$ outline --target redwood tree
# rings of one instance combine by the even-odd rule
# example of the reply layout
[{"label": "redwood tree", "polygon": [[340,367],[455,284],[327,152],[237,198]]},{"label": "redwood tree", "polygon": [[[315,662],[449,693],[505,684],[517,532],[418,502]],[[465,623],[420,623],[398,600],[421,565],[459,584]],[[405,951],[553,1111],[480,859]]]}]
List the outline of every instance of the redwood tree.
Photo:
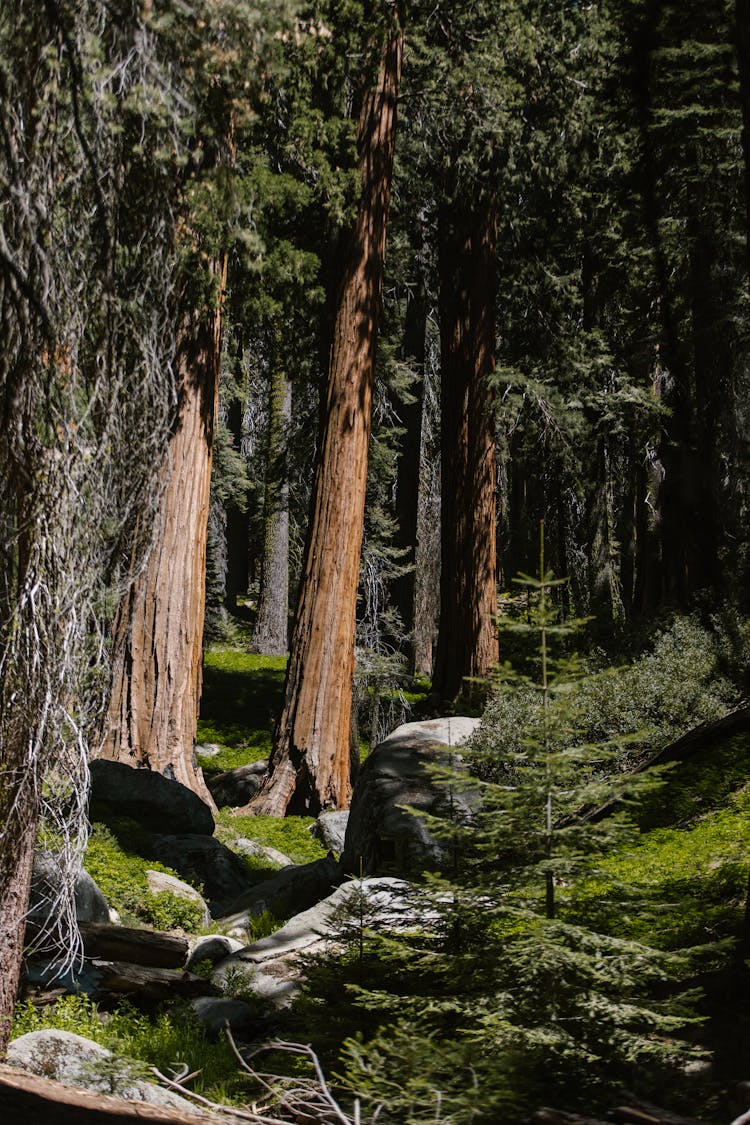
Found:
[{"label": "redwood tree", "polygon": [[220,300],[225,280],[225,267],[216,268],[217,289],[215,306],[203,310],[197,332],[184,326],[178,349],[177,369],[180,382],[177,415],[162,472],[162,486],[154,533],[153,547],[144,566],[119,607],[114,632],[113,679],[102,757],[157,771],[185,785],[213,804],[195,760],[193,748],[201,689],[203,624],[205,608],[206,550],[213,440],[217,401],[221,321]]},{"label": "redwood tree", "polygon": [[350,794],[350,733],[356,604],[364,509],[373,384],[386,232],[393,163],[397,101],[403,53],[403,36],[398,15],[393,14],[382,48],[376,84],[363,92],[357,134],[361,197],[337,294],[329,360],[322,435],[314,485],[311,520],[285,685],[285,704],[277,727],[269,776],[252,804],[253,812],[275,814],[316,812],[325,806],[346,807]]},{"label": "redwood tree", "polygon": [[497,610],[496,575],[495,426],[489,379],[495,367],[496,213],[491,192],[480,193],[471,207],[461,201],[441,211],[439,240],[441,363],[441,571],[440,624],[432,687],[445,699],[455,699],[465,677],[484,677],[499,657],[495,620]]}]

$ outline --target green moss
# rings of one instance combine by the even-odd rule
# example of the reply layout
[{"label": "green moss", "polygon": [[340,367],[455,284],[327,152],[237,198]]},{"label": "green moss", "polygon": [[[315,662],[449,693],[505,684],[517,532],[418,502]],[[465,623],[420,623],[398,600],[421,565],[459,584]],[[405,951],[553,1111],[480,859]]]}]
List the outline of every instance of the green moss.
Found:
[{"label": "green moss", "polygon": [[[286,657],[270,657],[244,652],[226,645],[214,645],[204,652],[203,691],[197,738],[199,743],[211,742],[238,749],[249,747],[258,753],[243,758],[235,764],[242,764],[267,756],[273,727],[281,708]],[[211,770],[217,759],[212,759],[207,764]]]},{"label": "green moss", "polygon": [[138,839],[143,835],[142,830],[132,822],[124,820],[116,823],[115,831],[101,824],[93,824],[85,860],[85,868],[101,889],[111,907],[117,910],[125,924],[151,926],[158,929],[181,928],[189,932],[199,932],[204,925],[201,906],[168,892],[149,893],[146,870],[161,871],[179,878],[176,872],[160,863],[142,858],[136,851]]},{"label": "green moss", "polygon": [[[250,740],[244,737],[240,740],[243,744],[225,746],[221,753],[210,756],[197,755],[198,763],[206,775],[217,774],[227,770],[231,770],[250,763],[268,758],[271,752],[271,733],[266,731],[255,732]],[[226,729],[220,732],[206,724],[199,723],[199,733],[200,741],[222,744],[221,737],[227,735]],[[209,735],[202,734],[202,728],[209,726]]]},{"label": "green moss", "polygon": [[689,827],[657,828],[643,834],[637,845],[603,860],[602,870],[624,889],[619,896],[605,889],[604,884],[590,879],[584,884],[570,906],[577,917],[582,914],[617,935],[636,939],[660,948],[672,949],[719,940],[736,934],[741,924],[750,850],[750,786],[733,797],[728,808],[714,810]]},{"label": "green moss", "polygon": [[325,857],[327,853],[322,843],[313,837],[310,830],[315,821],[310,817],[234,816],[230,809],[221,809],[218,814],[217,827],[217,836],[230,846],[232,838],[243,837],[254,840],[261,845],[274,848],[286,855],[295,863],[305,863]]}]

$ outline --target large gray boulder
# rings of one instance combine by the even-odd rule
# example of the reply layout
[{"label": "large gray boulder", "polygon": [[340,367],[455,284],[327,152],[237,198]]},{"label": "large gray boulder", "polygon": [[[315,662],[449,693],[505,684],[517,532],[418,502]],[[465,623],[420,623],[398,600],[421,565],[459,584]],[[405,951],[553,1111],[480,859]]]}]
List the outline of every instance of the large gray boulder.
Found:
[{"label": "large gray boulder", "polygon": [[285,919],[306,909],[328,896],[342,881],[342,871],[337,861],[331,855],[304,865],[287,867],[238,897],[229,907],[219,921],[229,935],[240,938],[249,930],[252,918],[267,911],[278,919]]},{"label": "large gray boulder", "polygon": [[354,789],[344,849],[341,860],[344,871],[350,874],[414,876],[426,869],[440,868],[444,859],[443,846],[420,816],[408,810],[406,806],[433,817],[469,820],[478,802],[477,791],[459,784],[449,787],[439,782],[433,772],[436,767],[451,767],[465,773],[465,764],[454,748],[469,737],[480,720],[462,717],[402,725],[373,750],[364,763]]},{"label": "large gray boulder", "polygon": [[464,744],[480,725],[481,719],[477,717],[451,716],[402,724],[391,732],[383,743],[397,742],[406,736],[412,739],[416,738],[428,741],[435,741],[456,747]]},{"label": "large gray boulder", "polygon": [[115,818],[130,818],[146,828],[159,833],[185,833],[212,836],[215,825],[212,811],[204,801],[188,788],[155,771],[133,768],[123,763],[98,759],[90,763],[91,787],[89,814],[91,821],[101,820],[106,823]]},{"label": "large gray boulder", "polygon": [[252,873],[244,861],[216,838],[193,834],[181,835],[152,835],[142,849],[149,860],[157,861],[174,870],[184,879],[203,888],[203,894],[213,916],[222,915],[230,903],[258,882],[258,877]]},{"label": "large gray boulder", "polygon": [[235,952],[217,964],[211,979],[220,989],[241,980],[245,989],[269,1009],[287,1006],[298,990],[303,971],[301,958],[310,954],[338,949],[347,936],[351,937],[354,928],[363,923],[368,929],[402,931],[419,926],[430,926],[438,915],[426,895],[403,880],[392,878],[379,878],[347,881],[321,902],[296,915],[272,935],[260,939]]},{"label": "large gray boulder", "polygon": [[[39,850],[34,857],[28,918],[32,931],[44,926],[49,918],[55,914],[55,904],[58,898],[61,874],[53,854]],[[109,922],[110,916],[109,906],[103,894],[93,879],[85,870],[80,870],[75,877],[75,905],[77,921],[83,923],[98,923]]]},{"label": "large gray boulder", "polygon": [[258,791],[263,777],[268,771],[268,759],[247,764],[206,778],[206,784],[218,807],[241,807],[248,803]]},{"label": "large gray boulder", "polygon": [[177,1109],[194,1114],[194,1107],[188,1100],[145,1079],[142,1074],[146,1067],[122,1058],[93,1041],[73,1033],[54,1029],[30,1032],[12,1041],[8,1048],[7,1063],[31,1073],[74,1086],[139,1102]]}]

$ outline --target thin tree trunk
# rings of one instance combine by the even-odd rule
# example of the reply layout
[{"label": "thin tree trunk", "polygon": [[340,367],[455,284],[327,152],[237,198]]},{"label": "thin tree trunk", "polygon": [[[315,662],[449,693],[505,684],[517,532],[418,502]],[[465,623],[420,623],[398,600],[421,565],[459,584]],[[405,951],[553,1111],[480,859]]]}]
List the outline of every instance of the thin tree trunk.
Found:
[{"label": "thin tree trunk", "polygon": [[252,804],[253,812],[276,814],[319,811],[323,806],[346,807],[350,798],[350,734],[356,603],[363,522],[372,398],[386,231],[394,150],[397,97],[402,63],[403,35],[395,25],[385,44],[376,88],[366,94],[359,119],[358,136],[362,198],[352,243],[337,302],[330,357],[324,427],[313,493],[311,529],[306,552],[285,688],[285,703],[276,732],[269,776]]},{"label": "thin tree trunk", "polygon": [[273,354],[269,393],[269,425],[264,512],[264,553],[262,562],[260,604],[252,644],[252,651],[268,655],[283,655],[287,652],[289,603],[288,594],[289,572],[289,490],[287,445],[292,409],[292,386],[279,357],[279,334],[277,330]]},{"label": "thin tree trunk", "polygon": [[[246,507],[241,509],[233,504],[228,504],[226,512],[226,543],[227,565],[225,607],[232,613],[238,609],[238,595],[246,595],[248,588],[249,518]],[[228,411],[227,424],[234,441],[236,448],[240,449],[242,438],[242,417],[244,402],[240,400],[231,401]]]},{"label": "thin tree trunk", "polygon": [[440,302],[442,370],[441,529],[441,612],[433,687],[445,699],[454,700],[465,677],[484,677],[498,659],[496,565],[495,424],[488,378],[494,369],[497,229],[494,200],[484,197],[471,214],[443,213],[440,234]]},{"label": "thin tree trunk", "polygon": [[[206,320],[196,339],[185,339],[177,361],[182,385],[177,419],[163,468],[163,489],[156,519],[153,546],[143,571],[139,574],[118,611],[114,629],[113,684],[102,756],[137,767],[153,769],[192,789],[213,807],[213,802],[195,761],[194,746],[202,679],[202,639],[205,608],[206,553],[213,438],[217,404],[221,319],[218,307]],[[223,293],[225,267],[218,270]]]},{"label": "thin tree trunk", "polygon": [[744,180],[746,215],[746,241],[748,268],[750,272],[750,0],[735,0],[736,32],[736,41],[743,123],[742,138],[745,172]]},{"label": "thin tree trunk", "polygon": [[412,367],[416,379],[409,389],[410,401],[398,402],[397,409],[404,431],[401,441],[401,451],[397,467],[396,494],[395,504],[397,525],[395,544],[404,554],[399,563],[406,569],[390,584],[393,603],[399,614],[405,632],[409,638],[406,646],[411,670],[415,669],[415,572],[418,520],[423,391],[427,306],[424,284],[420,281],[417,291],[409,297],[405,314],[403,353],[404,361]]}]

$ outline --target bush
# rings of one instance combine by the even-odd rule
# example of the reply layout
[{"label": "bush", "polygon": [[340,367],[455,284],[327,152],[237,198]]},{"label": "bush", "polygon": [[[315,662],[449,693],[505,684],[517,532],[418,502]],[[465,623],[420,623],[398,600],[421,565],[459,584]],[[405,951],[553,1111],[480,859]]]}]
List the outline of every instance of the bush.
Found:
[{"label": "bush", "polygon": [[[722,716],[736,699],[736,689],[725,673],[725,638],[702,627],[694,618],[677,618],[669,628],[657,635],[651,650],[623,668],[608,668],[581,678],[571,689],[563,704],[570,717],[571,740],[601,743],[614,739],[624,740],[619,764],[626,769],[635,759],[653,751],[700,722]],[[503,684],[489,705],[479,728],[467,746],[478,773],[489,780],[499,780],[508,772],[508,763],[522,748],[526,739],[537,737],[543,721],[543,700],[534,688],[521,686],[510,691]]]}]

